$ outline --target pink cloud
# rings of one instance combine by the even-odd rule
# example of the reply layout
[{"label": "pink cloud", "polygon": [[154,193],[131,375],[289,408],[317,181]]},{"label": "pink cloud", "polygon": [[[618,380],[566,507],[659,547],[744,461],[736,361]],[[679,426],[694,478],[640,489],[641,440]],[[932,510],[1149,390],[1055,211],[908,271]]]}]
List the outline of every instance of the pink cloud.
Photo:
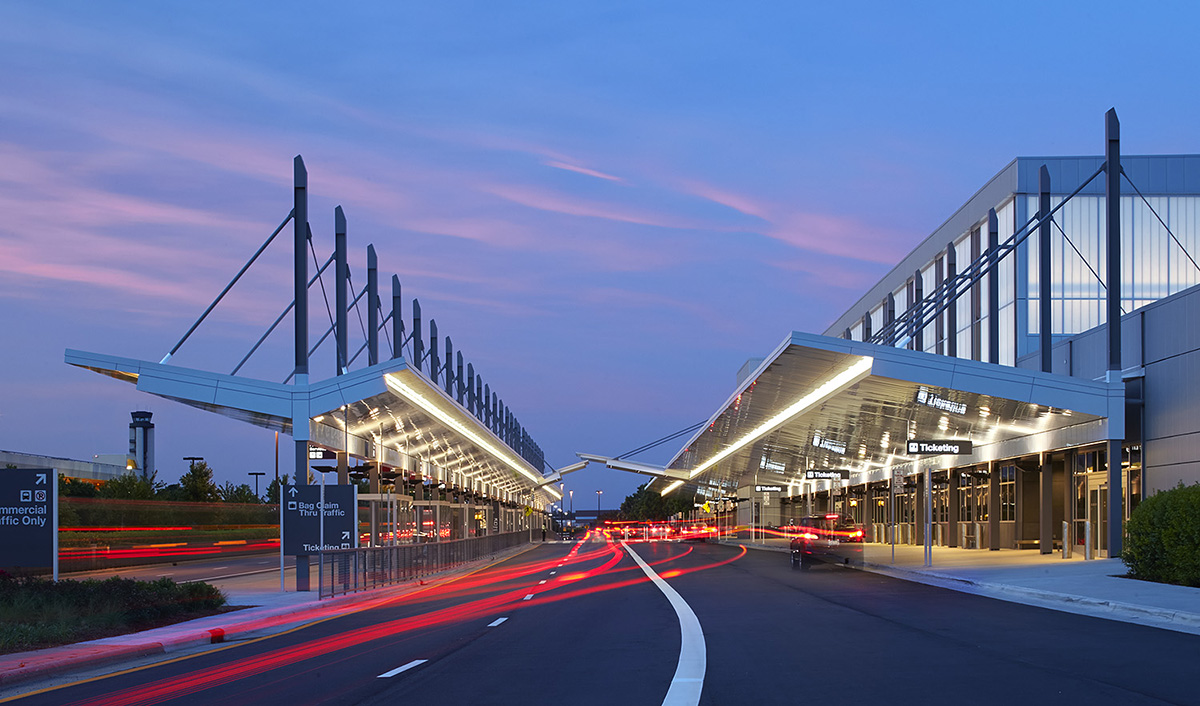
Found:
[{"label": "pink cloud", "polygon": [[534,187],[509,184],[494,184],[482,187],[485,191],[503,199],[534,209],[567,215],[676,229],[706,228],[704,224],[635,208],[602,203]]},{"label": "pink cloud", "polygon": [[622,178],[591,169],[556,160],[543,162],[547,166],[558,169],[566,170],[601,179],[618,182],[624,182]]},{"label": "pink cloud", "polygon": [[769,224],[760,232],[764,235],[799,249],[883,264],[891,264],[906,253],[911,239],[898,232],[873,226],[853,217],[810,212],[797,209],[791,206],[736,193],[707,184],[693,181],[683,181],[680,187],[686,192],[762,220]]}]

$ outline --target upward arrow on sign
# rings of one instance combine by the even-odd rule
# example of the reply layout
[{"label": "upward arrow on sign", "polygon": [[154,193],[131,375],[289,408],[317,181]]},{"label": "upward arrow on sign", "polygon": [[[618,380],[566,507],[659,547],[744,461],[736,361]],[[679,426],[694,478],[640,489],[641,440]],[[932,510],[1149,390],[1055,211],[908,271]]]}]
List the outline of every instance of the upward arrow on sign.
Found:
[{"label": "upward arrow on sign", "polygon": [[289,494],[293,497],[298,493],[296,486],[292,486],[289,491]]}]

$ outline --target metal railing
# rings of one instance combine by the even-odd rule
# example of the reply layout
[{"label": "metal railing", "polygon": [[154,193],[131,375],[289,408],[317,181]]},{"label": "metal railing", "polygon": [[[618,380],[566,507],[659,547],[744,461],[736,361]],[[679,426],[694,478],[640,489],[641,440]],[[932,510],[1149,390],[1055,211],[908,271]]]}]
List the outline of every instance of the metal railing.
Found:
[{"label": "metal railing", "polygon": [[416,580],[429,575],[445,571],[530,541],[530,534],[527,530],[444,542],[350,549],[330,550],[317,555],[320,599]]}]

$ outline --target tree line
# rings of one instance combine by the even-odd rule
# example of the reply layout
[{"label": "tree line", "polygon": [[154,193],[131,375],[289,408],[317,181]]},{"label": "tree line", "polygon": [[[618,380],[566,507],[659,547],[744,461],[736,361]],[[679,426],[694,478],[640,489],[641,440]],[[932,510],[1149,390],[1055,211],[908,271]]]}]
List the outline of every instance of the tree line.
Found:
[{"label": "tree line", "polygon": [[663,496],[657,491],[648,489],[648,483],[640,486],[636,492],[626,497],[620,506],[619,519],[636,521],[665,520],[673,516],[693,509],[693,504],[690,500],[675,495]]},{"label": "tree line", "polygon": [[[278,503],[280,481],[272,480],[263,497],[258,497],[248,483],[237,485],[227,481],[223,486],[215,482],[212,469],[205,461],[192,463],[177,483],[169,484],[157,480],[157,471],[146,478],[132,471],[96,485],[87,481],[59,476],[59,497],[92,497],[113,499],[200,502],[218,502],[252,504],[265,502],[271,504]],[[282,480],[285,486],[288,480],[285,475]]]}]

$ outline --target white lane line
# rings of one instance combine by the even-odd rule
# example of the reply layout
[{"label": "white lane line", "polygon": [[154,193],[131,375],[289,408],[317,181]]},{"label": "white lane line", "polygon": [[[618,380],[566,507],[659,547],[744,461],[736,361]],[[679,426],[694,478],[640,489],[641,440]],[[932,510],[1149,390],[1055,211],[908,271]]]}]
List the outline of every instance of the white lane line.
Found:
[{"label": "white lane line", "polygon": [[680,624],[681,636],[681,649],[676,671],[662,706],[696,706],[699,702],[706,670],[706,647],[702,628],[695,614],[683,598],[664,580],[655,573],[628,544],[622,541],[622,545],[647,576],[667,598],[675,611]]},{"label": "white lane line", "polygon": [[530,600],[533,596],[533,594],[527,594],[522,600],[526,601]]},{"label": "white lane line", "polygon": [[550,575],[554,575],[558,572],[554,571],[552,571],[551,570]]},{"label": "white lane line", "polygon": [[406,664],[379,675],[377,678],[389,678],[408,670],[425,663],[428,660],[422,659],[414,660]]},{"label": "white lane line", "polygon": [[545,584],[548,581],[544,580],[540,580],[542,581],[539,581],[539,585]]},{"label": "white lane line", "polygon": [[491,623],[486,627],[494,627],[498,626],[504,622],[509,618],[505,617],[501,617]]}]

